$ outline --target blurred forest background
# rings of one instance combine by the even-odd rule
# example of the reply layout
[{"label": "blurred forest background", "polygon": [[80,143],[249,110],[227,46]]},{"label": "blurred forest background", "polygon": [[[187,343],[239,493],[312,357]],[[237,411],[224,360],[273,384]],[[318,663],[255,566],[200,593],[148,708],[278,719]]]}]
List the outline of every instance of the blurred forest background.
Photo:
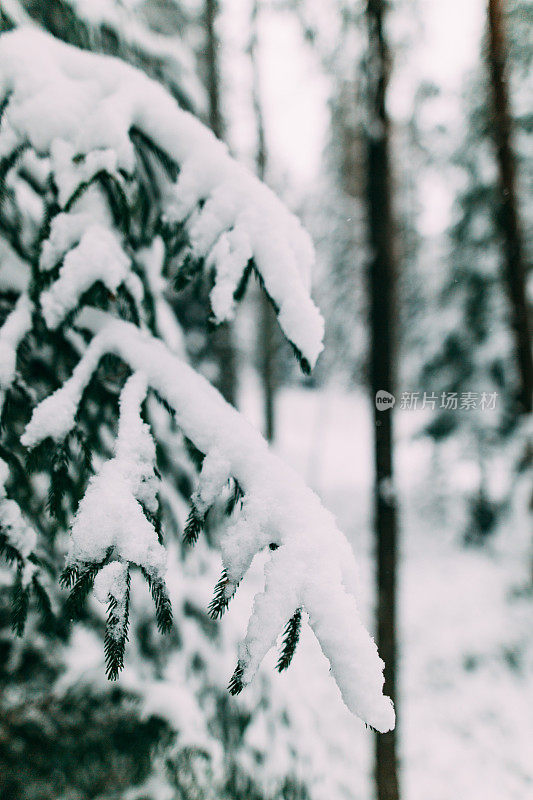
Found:
[{"label": "blurred forest background", "polygon": [[[279,677],[267,666],[239,699],[225,692],[252,591],[244,591],[220,626],[204,613],[218,572],[216,548],[208,547],[186,560],[175,537],[176,573],[170,585],[177,622],[172,636],[163,640],[155,629],[148,600],[135,606],[126,669],[115,685],[106,682],[99,640],[103,613],[92,603],[83,619],[69,626],[66,611],[52,634],[31,617],[24,638],[15,640],[10,629],[7,572],[0,571],[0,799],[13,800],[366,800],[374,794],[380,800],[523,800],[533,792],[531,707],[533,703],[531,417],[533,371],[527,297],[533,218],[531,31],[533,5],[527,0],[367,0],[0,0],[0,31],[32,21],[68,43],[122,57],[164,83],[180,103],[202,120],[299,215],[315,241],[318,255],[313,294],[326,319],[326,348],[312,377],[302,379],[259,291],[249,293],[236,323],[211,331],[194,288],[173,299],[191,360],[253,421],[331,507],[359,557],[361,605],[387,664],[386,691],[396,699],[399,721],[396,732],[376,737],[346,711],[315,641],[304,633],[291,668]],[[383,411],[373,401],[379,389],[395,395],[395,409]],[[191,464],[178,465],[186,496],[193,480]],[[186,519],[186,503],[177,497],[177,518]]]}]

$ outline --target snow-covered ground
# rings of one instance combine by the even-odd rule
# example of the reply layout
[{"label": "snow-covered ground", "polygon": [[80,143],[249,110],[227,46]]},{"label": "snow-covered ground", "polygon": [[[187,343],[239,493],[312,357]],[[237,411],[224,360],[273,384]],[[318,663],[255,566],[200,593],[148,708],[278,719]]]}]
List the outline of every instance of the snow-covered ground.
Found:
[{"label": "snow-covered ground", "polygon": [[[402,778],[405,799],[414,800],[520,800],[533,796],[533,695],[532,596],[525,591],[530,569],[526,515],[511,517],[485,549],[464,548],[461,542],[461,500],[457,478],[467,470],[450,452],[436,454],[430,441],[412,436],[416,412],[397,410],[396,418],[398,431],[397,474],[401,512],[400,639],[401,696],[400,719]],[[371,445],[370,405],[362,395],[331,389],[319,392],[295,387],[282,392],[278,402],[278,452],[292,464],[320,494],[352,542],[360,568],[360,601],[367,624],[372,627],[372,547],[370,531]],[[297,723],[297,736],[304,737],[316,776],[316,798],[346,797],[355,800],[367,800],[372,796],[371,775],[372,734],[345,709],[314,637],[306,629],[290,670],[272,682],[291,698],[291,713]],[[257,424],[259,420],[258,392],[252,381],[243,390],[244,411]]]}]

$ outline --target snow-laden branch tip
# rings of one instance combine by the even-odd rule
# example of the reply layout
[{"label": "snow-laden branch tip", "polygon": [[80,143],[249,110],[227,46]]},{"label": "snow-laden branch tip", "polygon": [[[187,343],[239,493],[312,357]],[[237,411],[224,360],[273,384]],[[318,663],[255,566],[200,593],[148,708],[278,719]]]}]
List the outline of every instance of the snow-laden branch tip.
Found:
[{"label": "snow-laden branch tip", "polygon": [[125,563],[133,563],[142,567],[156,581],[163,581],[166,562],[166,554],[154,528],[145,515],[144,509],[154,516],[157,512],[157,481],[154,470],[156,450],[148,425],[141,418],[141,408],[146,396],[147,384],[144,374],[137,372],[128,379],[121,394],[118,432],[114,455],[90,480],[84,496],[80,503],[72,528],[70,549],[67,558],[67,567],[83,566],[104,561],[108,549],[112,548],[115,559]]},{"label": "snow-laden branch tip", "polygon": [[[78,50],[32,28],[23,28],[0,36],[0,101],[5,100],[0,129],[0,158],[28,145],[41,155],[50,156],[51,175],[57,189],[60,206],[68,212],[80,188],[102,172],[111,177],[120,189],[137,168],[136,135],[152,143],[174,167],[161,193],[161,216],[167,226],[184,226],[194,258],[203,260],[215,279],[210,298],[214,316],[219,323],[233,317],[236,294],[252,262],[277,310],[280,327],[311,369],[323,347],[323,319],[310,297],[310,277],[314,254],[310,239],[299,223],[269,189],[230,157],[224,144],[188,112],[182,111],[167,91],[138,70],[118,60]],[[59,317],[54,306],[50,313],[51,323]],[[44,245],[45,261],[50,260],[49,246]]]},{"label": "snow-laden branch tip", "polygon": [[271,545],[275,545],[265,568],[265,589],[256,596],[246,636],[240,650],[239,665],[242,682],[247,684],[297,608],[303,609],[329,663],[347,707],[381,732],[394,726],[394,711],[390,699],[383,695],[383,665],[374,642],[361,622],[352,584],[356,568],[351,548],[332,517],[298,475],[273,454],[259,433],[200,375],[168,351],[164,344],[131,324],[117,320],[106,321],[106,314],[85,308],[77,323],[96,334],[67,383],[36,407],[21,441],[31,448],[48,437],[61,441],[75,423],[75,415],[85,387],[103,355],[111,352],[125,361],[134,372],[140,372],[146,381],[174,409],[177,425],[205,456],[204,485],[200,485],[196,500],[203,509],[230,476],[238,483],[244,495],[241,509],[235,513],[231,524],[222,536],[221,549],[230,595],[245,574],[255,554]]}]

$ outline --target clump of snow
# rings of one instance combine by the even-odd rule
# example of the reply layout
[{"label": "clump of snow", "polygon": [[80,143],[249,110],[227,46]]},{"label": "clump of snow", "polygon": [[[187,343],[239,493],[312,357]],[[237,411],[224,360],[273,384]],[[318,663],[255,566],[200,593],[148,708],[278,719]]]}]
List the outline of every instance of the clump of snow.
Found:
[{"label": "clump of snow", "polygon": [[30,275],[29,265],[18,256],[11,248],[5,239],[0,239],[0,291],[6,291],[22,293],[27,291],[29,283]]},{"label": "clump of snow", "polygon": [[98,206],[95,204],[91,210],[91,213],[85,212],[58,213],[53,219],[51,223],[49,237],[43,242],[39,262],[39,267],[42,272],[53,269],[60,261],[68,250],[79,243],[86,229],[95,223],[95,212]]},{"label": "clump of snow", "polygon": [[112,561],[101,569],[97,576],[94,583],[94,589],[95,597],[103,604],[107,604],[110,596],[116,599],[124,597],[126,590],[126,578],[127,570],[126,565],[118,561]]},{"label": "clump of snow", "polygon": [[242,231],[237,229],[221,235],[211,250],[207,266],[215,266],[216,276],[214,286],[210,294],[211,306],[217,320],[222,321],[233,318],[235,305],[234,296],[239,284],[242,274],[253,254],[248,236]]},{"label": "clump of snow", "polygon": [[89,183],[98,173],[103,172],[108,173],[118,179],[118,161],[116,151],[110,147],[92,150],[86,154],[78,153],[72,143],[56,137],[50,145],[51,166],[59,192],[59,201],[62,206],[67,205],[76,191],[77,187],[85,183]]},{"label": "clump of snow", "polygon": [[35,548],[36,542],[36,535],[34,530],[23,519],[19,506],[14,500],[2,499],[0,502],[0,525],[3,531],[7,536],[10,543],[22,556],[27,558]]},{"label": "clump of snow", "polygon": [[34,551],[36,543],[36,534],[33,528],[27,524],[23,517],[19,507],[15,501],[8,499],[6,495],[5,484],[9,475],[9,470],[8,466],[4,460],[0,458],[0,530],[6,536],[8,541],[15,550],[19,553],[22,558],[26,558]]},{"label": "clump of snow", "polygon": [[15,306],[0,329],[0,389],[5,389],[12,383],[15,376],[17,348],[25,335],[31,328],[32,322],[32,304],[27,294],[22,292]]},{"label": "clump of snow", "polygon": [[81,501],[72,527],[68,563],[77,564],[97,563],[103,560],[111,548],[116,559],[126,563],[134,563],[146,570],[152,577],[162,579],[165,573],[166,555],[153,526],[146,517],[143,508],[155,514],[157,508],[157,480],[154,473],[155,446],[147,424],[141,419],[141,406],[146,396],[147,387],[146,378],[140,373],[135,373],[126,383],[121,395],[119,428],[114,457],[103,465],[98,473],[91,478],[85,495]]},{"label": "clump of snow", "polygon": [[217,448],[213,448],[206,456],[203,462],[198,484],[197,488],[191,499],[193,505],[200,514],[205,514],[219,496],[231,477],[231,467],[230,463]]},{"label": "clump of snow", "polygon": [[58,278],[49,289],[41,293],[41,305],[43,316],[49,329],[57,327],[68,312],[76,307],[82,295],[98,280],[102,281],[110,292],[114,292],[125,279],[130,265],[129,260],[121,247],[117,236],[110,230],[100,225],[93,225],[86,228],[78,245],[68,252],[61,267]]},{"label": "clump of snow", "polygon": [[21,439],[21,443],[27,447],[32,447],[48,436],[57,442],[63,440],[69,431],[73,428],[75,417],[84,387],[97,365],[103,352],[93,348],[92,353],[93,359],[90,364],[88,358],[79,362],[69,382],[45,399],[36,407]]},{"label": "clump of snow", "polygon": [[[226,147],[192,115],[180,109],[165,89],[142,73],[117,60],[77,50],[33,29],[23,28],[0,37],[0,96],[8,98],[0,131],[0,153],[8,154],[21,143],[28,143],[40,154],[48,154],[61,205],[65,206],[80,183],[86,182],[103,170],[122,185],[124,172],[132,174],[135,167],[135,149],[129,133],[137,127],[172,159],[180,169],[177,181],[164,187],[164,216],[169,223],[185,224],[194,253],[215,267],[215,284],[211,296],[215,318],[221,321],[233,315],[233,294],[247,265],[252,258],[266,289],[279,311],[279,322],[285,334],[313,367],[323,346],[323,320],[309,295],[309,274],[315,256],[310,239],[297,220],[265,185],[229,157]],[[52,310],[48,313],[53,325],[59,312]],[[48,252],[43,259],[49,264],[51,256]]]}]

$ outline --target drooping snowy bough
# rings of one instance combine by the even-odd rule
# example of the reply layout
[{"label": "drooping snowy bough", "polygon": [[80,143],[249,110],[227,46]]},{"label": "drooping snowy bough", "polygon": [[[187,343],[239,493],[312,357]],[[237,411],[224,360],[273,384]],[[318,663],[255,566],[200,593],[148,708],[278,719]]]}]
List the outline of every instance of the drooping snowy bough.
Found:
[{"label": "drooping snowy bough", "polygon": [[[353,590],[355,567],[352,550],[315,494],[270,451],[261,436],[182,358],[179,329],[167,301],[169,284],[178,290],[192,280],[207,280],[212,314],[216,323],[231,319],[251,273],[256,275],[277,313],[279,323],[305,371],[312,369],[322,348],[323,322],[309,295],[313,248],[299,223],[266,187],[230,158],[224,145],[147,76],[116,60],[79,51],[33,30],[23,29],[0,37],[0,236],[6,245],[5,269],[28,273],[18,281],[12,310],[0,330],[0,385],[3,400],[16,390],[27,399],[29,414],[20,444],[37,453],[44,448],[55,452],[49,506],[62,515],[61,485],[68,482],[68,460],[74,441],[88,462],[87,477],[74,518],[64,577],[75,603],[84,599],[94,586],[97,597],[108,603],[106,658],[111,678],[121,669],[127,635],[131,568],[140,568],[150,586],[161,631],[169,628],[173,619],[165,587],[165,554],[159,522],[156,447],[145,413],[146,395],[155,394],[202,458],[202,466],[184,536],[194,543],[213,504],[229,484],[235,494],[229,522],[221,540],[223,573],[210,608],[213,617],[222,614],[258,551],[270,548],[263,592],[257,595],[230,689],[236,693],[251,680],[261,661],[286,626],[279,668],[289,666],[303,614],[307,615],[348,707],[376,729],[386,731],[395,724],[392,702],[383,695],[383,665],[373,641],[361,623]],[[125,368],[118,410],[118,431],[113,453],[91,476],[91,447],[80,432],[80,418],[90,404],[101,363],[112,357]],[[17,363],[26,340],[61,341],[79,360],[70,376],[58,376],[56,391],[35,405],[31,391],[18,376]],[[39,236],[31,238],[37,219]]]}]

